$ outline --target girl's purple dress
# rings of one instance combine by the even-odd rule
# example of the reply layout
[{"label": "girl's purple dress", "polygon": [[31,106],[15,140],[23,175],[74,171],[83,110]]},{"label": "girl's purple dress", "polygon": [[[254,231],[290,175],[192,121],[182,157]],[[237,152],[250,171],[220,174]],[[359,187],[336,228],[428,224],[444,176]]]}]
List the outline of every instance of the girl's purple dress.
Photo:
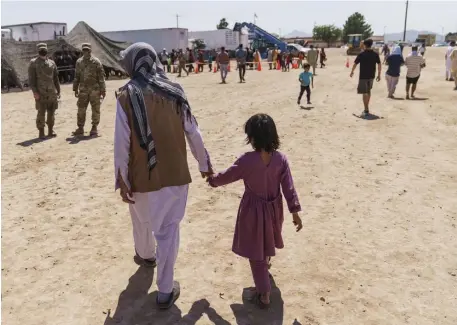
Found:
[{"label": "girl's purple dress", "polygon": [[284,219],[282,198],[280,184],[291,213],[302,211],[300,205],[286,157],[282,153],[275,151],[272,155],[269,165],[265,165],[259,152],[249,152],[242,155],[229,169],[210,178],[209,183],[212,187],[216,187],[228,184],[243,179],[245,186],[245,191],[240,204],[236,224],[232,249],[234,253],[252,260],[261,261],[270,256],[275,256],[275,248],[284,248],[281,232]]}]

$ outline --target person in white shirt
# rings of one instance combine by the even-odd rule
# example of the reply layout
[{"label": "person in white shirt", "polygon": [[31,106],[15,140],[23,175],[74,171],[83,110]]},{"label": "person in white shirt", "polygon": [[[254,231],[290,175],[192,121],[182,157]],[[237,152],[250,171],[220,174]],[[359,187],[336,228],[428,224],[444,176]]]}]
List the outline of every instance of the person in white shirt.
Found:
[{"label": "person in white shirt", "polygon": [[423,57],[419,55],[417,51],[419,47],[414,46],[411,53],[405,60],[405,64],[407,68],[406,81],[406,99],[410,99],[410,89],[411,87],[411,98],[413,99],[415,98],[414,94],[416,90],[418,80],[419,80],[421,69],[425,67],[425,61]]},{"label": "person in white shirt", "polygon": [[455,47],[456,43],[455,41],[451,41],[450,44],[450,45],[447,50],[445,55],[446,73],[446,81],[454,81],[454,79],[451,72],[452,61],[451,60],[451,54]]},{"label": "person in white shirt", "polygon": [[424,56],[425,54],[426,49],[425,47],[425,43],[424,43],[420,46],[419,51],[421,56]]}]

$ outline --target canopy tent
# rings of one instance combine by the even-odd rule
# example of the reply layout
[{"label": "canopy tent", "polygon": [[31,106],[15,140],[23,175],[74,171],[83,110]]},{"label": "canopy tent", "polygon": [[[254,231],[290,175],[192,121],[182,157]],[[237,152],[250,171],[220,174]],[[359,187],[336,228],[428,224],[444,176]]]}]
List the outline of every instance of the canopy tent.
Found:
[{"label": "canopy tent", "polygon": [[[119,63],[121,51],[128,47],[128,43],[113,41],[101,35],[84,22],[79,22],[67,36],[54,40],[48,41],[44,41],[48,46],[48,55],[53,59],[55,54],[64,50],[80,55],[82,43],[90,43],[92,48],[93,55],[99,59],[104,67],[112,69],[123,73],[124,71]],[[2,65],[2,84],[5,82],[21,87],[25,84],[28,84],[28,67],[31,59],[37,56],[37,44],[43,41],[21,42],[13,40],[6,40],[2,39],[2,47],[1,51]]]}]

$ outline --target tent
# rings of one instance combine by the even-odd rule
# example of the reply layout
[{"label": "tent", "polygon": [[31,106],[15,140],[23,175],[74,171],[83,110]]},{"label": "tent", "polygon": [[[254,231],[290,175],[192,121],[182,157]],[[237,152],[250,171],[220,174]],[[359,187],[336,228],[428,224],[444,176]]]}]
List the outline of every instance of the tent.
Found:
[{"label": "tent", "polygon": [[119,63],[120,57],[119,53],[127,48],[130,44],[123,42],[118,42],[107,38],[96,31],[84,22],[79,22],[70,32],[65,38],[68,43],[77,48],[81,49],[82,43],[90,43],[92,48],[92,54],[100,60],[105,67],[118,71],[125,72]]},{"label": "tent", "polygon": [[37,56],[37,44],[43,42],[47,44],[48,48],[48,54],[52,59],[56,53],[61,52],[64,48],[78,56],[81,51],[81,45],[84,43],[91,43],[93,55],[99,59],[105,68],[109,68],[116,71],[125,72],[119,63],[120,57],[119,52],[128,47],[128,43],[113,41],[101,35],[84,22],[79,22],[67,36],[55,40],[47,41],[39,41],[21,42],[13,40],[6,40],[2,39],[1,57],[2,61],[2,84],[5,83],[13,84],[22,88],[23,84],[28,84],[28,67],[31,59]]},{"label": "tent", "polygon": [[[31,59],[37,56],[37,44],[42,42],[37,41],[23,42],[12,40],[2,40],[1,56],[2,62],[2,81],[21,87],[25,84],[28,84],[28,69]],[[77,53],[81,51],[67,43],[65,39],[61,38],[59,39],[45,42],[48,47],[48,54],[51,58],[57,53],[62,51],[65,49],[70,52]]]}]

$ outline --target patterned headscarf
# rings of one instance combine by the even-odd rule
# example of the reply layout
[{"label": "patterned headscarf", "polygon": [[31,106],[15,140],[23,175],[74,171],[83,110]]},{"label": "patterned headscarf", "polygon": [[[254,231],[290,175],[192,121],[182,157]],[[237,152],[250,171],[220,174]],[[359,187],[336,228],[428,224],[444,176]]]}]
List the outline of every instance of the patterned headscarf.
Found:
[{"label": "patterned headscarf", "polygon": [[123,87],[128,89],[129,96],[133,111],[133,122],[135,131],[139,139],[141,148],[147,151],[149,171],[155,167],[157,162],[155,146],[148,120],[143,93],[145,89],[149,89],[158,94],[168,99],[176,102],[179,113],[183,116],[187,115],[189,118],[193,118],[190,111],[190,107],[183,89],[180,85],[169,80],[165,72],[156,52],[152,46],[146,43],[135,43],[120,53],[122,58],[121,63],[125,70],[129,75],[131,80]]}]

